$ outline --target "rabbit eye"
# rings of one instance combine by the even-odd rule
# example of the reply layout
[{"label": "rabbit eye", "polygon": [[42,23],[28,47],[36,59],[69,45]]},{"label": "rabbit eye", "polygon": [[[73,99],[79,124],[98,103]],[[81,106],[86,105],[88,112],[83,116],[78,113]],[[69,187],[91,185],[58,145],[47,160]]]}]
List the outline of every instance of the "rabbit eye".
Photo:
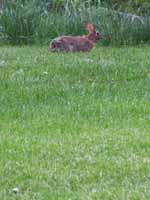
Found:
[{"label": "rabbit eye", "polygon": [[101,34],[98,32],[96,32],[96,35],[99,36]]}]

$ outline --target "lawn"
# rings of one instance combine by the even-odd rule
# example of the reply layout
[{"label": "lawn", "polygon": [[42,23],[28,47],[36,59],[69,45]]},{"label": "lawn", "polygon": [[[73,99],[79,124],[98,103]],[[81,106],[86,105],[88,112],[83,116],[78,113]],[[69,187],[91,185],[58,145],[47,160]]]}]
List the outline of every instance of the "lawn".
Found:
[{"label": "lawn", "polygon": [[[0,47],[0,167],[0,200],[108,200],[146,200],[150,199],[150,84],[150,47],[146,46],[140,47],[125,47],[121,48],[105,47],[97,47],[89,53],[49,53],[46,47],[27,46],[21,47],[5,47]],[[20,192],[16,195],[12,190],[17,187]]]}]

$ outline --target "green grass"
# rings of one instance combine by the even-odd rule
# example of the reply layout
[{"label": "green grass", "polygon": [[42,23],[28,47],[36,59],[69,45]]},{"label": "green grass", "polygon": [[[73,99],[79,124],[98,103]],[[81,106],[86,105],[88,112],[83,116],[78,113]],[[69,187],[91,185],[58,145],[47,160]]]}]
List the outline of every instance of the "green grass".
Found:
[{"label": "green grass", "polygon": [[[100,199],[107,200],[146,200],[150,199],[150,122],[150,95],[149,91],[150,81],[150,72],[149,68],[150,64],[150,47],[146,46],[142,47],[105,48],[101,47],[97,47],[89,53],[49,53],[46,47],[25,46],[23,47],[0,47],[0,157],[0,199],[5,200],[50,200],[86,200]],[[13,193],[12,189],[18,187],[20,192],[17,198]]]},{"label": "green grass", "polygon": [[110,6],[101,4],[100,0],[94,2],[98,5],[91,5],[90,0],[83,1],[79,1],[67,0],[63,1],[64,3],[64,9],[60,10],[50,9],[50,4],[46,4],[47,0],[40,1],[38,0],[27,1],[17,0],[11,1],[9,0],[5,1],[6,5],[0,11],[0,45],[36,45],[47,45],[51,39],[60,35],[81,35],[86,34],[85,25],[88,22],[94,22],[96,29],[100,31],[104,37],[101,43],[104,46],[113,46],[145,44],[150,44],[150,17],[147,15],[140,19],[134,15],[128,15],[122,12],[122,14],[117,11],[110,9]]}]

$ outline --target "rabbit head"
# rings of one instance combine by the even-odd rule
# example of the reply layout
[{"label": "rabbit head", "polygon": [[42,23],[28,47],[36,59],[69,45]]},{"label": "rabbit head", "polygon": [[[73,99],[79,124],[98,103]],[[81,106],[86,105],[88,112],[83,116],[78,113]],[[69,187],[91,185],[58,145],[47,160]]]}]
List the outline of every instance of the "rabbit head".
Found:
[{"label": "rabbit head", "polygon": [[87,31],[88,29],[88,33],[87,37],[88,39],[93,41],[94,43],[97,39],[98,40],[102,39],[102,36],[100,32],[95,30],[95,28],[93,24],[94,23],[88,23],[86,26]]}]

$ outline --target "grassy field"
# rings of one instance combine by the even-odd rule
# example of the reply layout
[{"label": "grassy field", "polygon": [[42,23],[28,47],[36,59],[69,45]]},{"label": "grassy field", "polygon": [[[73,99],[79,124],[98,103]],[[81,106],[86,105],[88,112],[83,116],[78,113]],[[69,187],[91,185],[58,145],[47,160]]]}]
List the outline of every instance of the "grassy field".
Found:
[{"label": "grassy field", "polygon": [[[150,47],[135,47],[111,48],[97,47],[89,53],[49,53],[46,47],[0,47],[0,54],[0,170],[0,200],[72,200],[150,200],[150,104]],[[13,194],[12,189],[16,187],[20,188],[18,195]]]}]

